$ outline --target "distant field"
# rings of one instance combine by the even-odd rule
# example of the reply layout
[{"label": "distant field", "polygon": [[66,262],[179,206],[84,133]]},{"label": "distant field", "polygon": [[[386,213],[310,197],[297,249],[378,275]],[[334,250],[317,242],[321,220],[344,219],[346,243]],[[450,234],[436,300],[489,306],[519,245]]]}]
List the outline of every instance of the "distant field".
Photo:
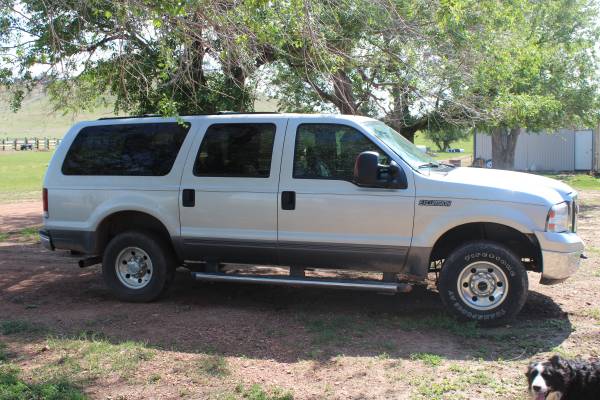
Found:
[{"label": "distant field", "polygon": [[561,174],[545,175],[549,177],[560,180],[566,183],[572,187],[578,190],[600,190],[600,178],[586,174]]},{"label": "distant field", "polygon": [[22,108],[16,113],[12,112],[6,101],[0,101],[0,138],[22,138],[26,137],[31,138],[37,137],[62,138],[70,126],[75,122],[85,120],[92,120],[104,116],[113,116],[112,109],[100,109],[93,112],[83,112],[76,115],[70,114],[64,115],[60,112],[53,111],[52,107],[46,95],[41,91],[35,91],[24,100]]},{"label": "distant field", "polygon": [[48,164],[52,156],[53,152],[40,152],[27,151],[23,152],[0,152],[0,202],[23,200],[24,199],[37,199],[41,198],[42,181]]},{"label": "distant field", "polygon": [[453,153],[441,152],[437,151],[437,146],[431,141],[426,137],[425,133],[418,131],[415,137],[415,144],[419,145],[423,145],[427,146],[430,151],[436,154],[435,158],[438,160],[446,160],[456,158],[461,158],[467,156],[472,156],[473,152],[473,138],[471,134],[467,139],[455,142],[450,145],[454,148],[461,148],[466,151],[463,153]]},{"label": "distant field", "polygon": [[[100,117],[108,117],[114,115],[111,108],[98,109],[93,112],[84,112],[76,114],[68,114],[64,115],[60,112],[53,111],[52,107],[47,96],[41,91],[36,91],[26,98],[21,109],[16,113],[11,111],[6,101],[0,101],[0,138],[22,138],[26,137],[31,138],[37,137],[62,138],[70,126],[75,122],[87,120],[94,120]],[[276,111],[278,105],[273,101],[260,99],[255,102],[255,111]]]}]

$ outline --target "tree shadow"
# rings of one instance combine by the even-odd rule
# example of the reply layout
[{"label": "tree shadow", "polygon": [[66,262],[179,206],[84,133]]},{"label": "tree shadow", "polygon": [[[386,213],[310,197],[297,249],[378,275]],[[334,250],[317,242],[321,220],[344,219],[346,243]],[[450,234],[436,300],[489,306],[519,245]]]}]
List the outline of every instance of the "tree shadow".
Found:
[{"label": "tree shadow", "polygon": [[54,335],[77,335],[82,332],[98,333],[116,343],[127,341],[145,342],[154,347],[192,353],[206,353],[224,356],[243,356],[253,359],[272,359],[283,363],[309,359],[324,364],[337,355],[369,357],[374,356],[407,359],[419,353],[432,353],[451,360],[481,359],[490,361],[527,358],[538,353],[550,351],[568,338],[573,329],[567,314],[548,296],[531,291],[526,306],[513,324],[495,328],[482,328],[473,323],[458,322],[445,314],[437,292],[423,285],[415,287],[411,293],[392,296],[368,292],[306,288],[259,286],[248,284],[202,283],[193,281],[186,270],[180,268],[170,291],[158,301],[145,304],[124,303],[116,300],[104,285],[99,266],[79,270],[74,259],[65,252],[48,252],[35,245],[15,245],[0,247],[4,255],[0,263],[3,273],[0,279],[0,320],[22,320],[45,326]]}]

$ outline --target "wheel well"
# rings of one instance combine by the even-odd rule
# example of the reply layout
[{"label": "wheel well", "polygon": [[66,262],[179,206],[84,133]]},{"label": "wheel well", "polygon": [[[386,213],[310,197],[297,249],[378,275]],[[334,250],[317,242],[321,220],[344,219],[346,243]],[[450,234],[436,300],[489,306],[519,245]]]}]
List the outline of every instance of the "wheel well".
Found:
[{"label": "wheel well", "polygon": [[468,223],[453,228],[442,235],[436,242],[432,250],[430,260],[433,263],[447,258],[453,250],[469,241],[480,240],[487,240],[502,244],[514,252],[521,259],[528,270],[539,271],[541,266],[541,249],[536,237],[532,234],[525,234],[511,227],[505,225],[494,223]]},{"label": "wheel well", "polygon": [[136,230],[149,231],[154,233],[165,239],[165,242],[172,246],[170,234],[164,225],[156,218],[144,212],[132,211],[121,211],[110,215],[101,222],[96,231],[97,235],[97,239],[96,250],[98,255],[102,254],[106,246],[113,237],[122,232],[130,230]]}]

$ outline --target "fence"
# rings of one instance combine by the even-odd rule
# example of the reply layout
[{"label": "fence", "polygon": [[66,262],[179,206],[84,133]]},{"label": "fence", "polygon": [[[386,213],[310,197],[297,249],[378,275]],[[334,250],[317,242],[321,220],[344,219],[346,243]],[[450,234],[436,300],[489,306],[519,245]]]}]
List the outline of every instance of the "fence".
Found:
[{"label": "fence", "polygon": [[16,151],[27,150],[48,150],[56,148],[60,143],[62,139],[50,138],[24,138],[20,139],[0,139],[0,151]]}]

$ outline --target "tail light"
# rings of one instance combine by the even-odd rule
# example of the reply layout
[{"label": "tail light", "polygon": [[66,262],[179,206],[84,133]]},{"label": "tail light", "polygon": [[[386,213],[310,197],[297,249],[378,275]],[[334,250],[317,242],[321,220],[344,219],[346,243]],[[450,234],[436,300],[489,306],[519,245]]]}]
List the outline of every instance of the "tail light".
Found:
[{"label": "tail light", "polygon": [[43,188],[43,209],[44,217],[47,218],[48,216],[48,190],[47,188]]}]

